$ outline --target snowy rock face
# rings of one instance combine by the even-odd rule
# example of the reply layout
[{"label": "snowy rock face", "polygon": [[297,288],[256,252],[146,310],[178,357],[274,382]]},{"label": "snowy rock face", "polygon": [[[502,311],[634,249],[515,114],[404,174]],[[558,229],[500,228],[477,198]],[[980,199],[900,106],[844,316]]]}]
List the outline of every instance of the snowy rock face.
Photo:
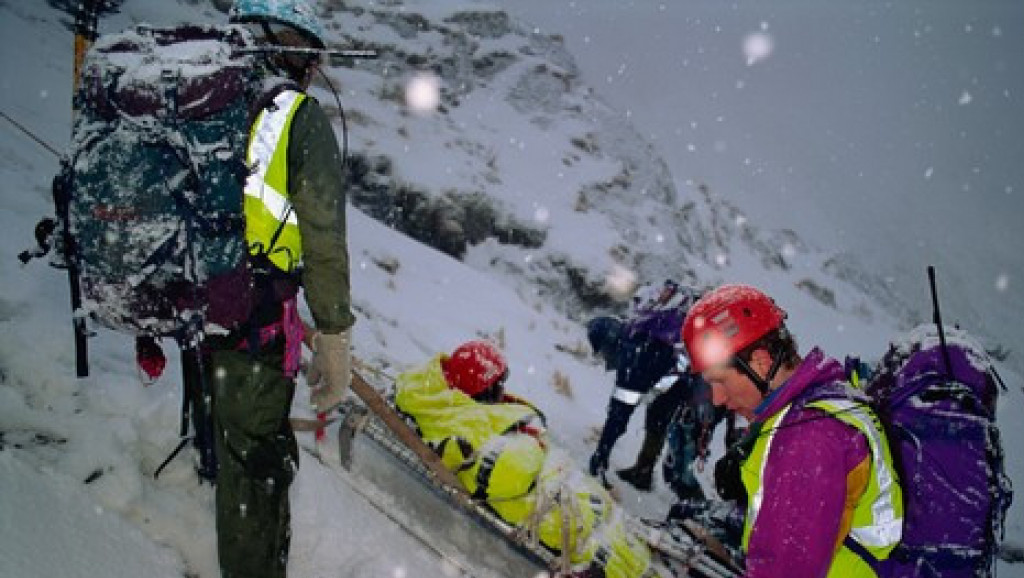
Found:
[{"label": "snowy rock face", "polygon": [[[789,231],[764,231],[715,191],[713,184],[676,182],[656,148],[632,128],[628,115],[610,108],[580,77],[573,59],[557,35],[539,34],[487,4],[468,4],[461,10],[441,9],[424,0],[368,3],[325,2],[327,25],[348,48],[373,48],[381,53],[378,59],[345,62],[325,70],[340,93],[346,119],[352,204],[376,219],[488,273],[505,277],[524,299],[552,306],[576,319],[598,312],[621,312],[636,284],[668,278],[701,287],[726,280],[737,256],[754,259],[752,264],[794,276],[793,285],[825,306],[869,319],[879,304],[892,315],[909,323],[910,309],[900,304],[883,279],[871,274],[847,255],[825,255]],[[316,94],[329,110],[336,99],[327,91]]]}]

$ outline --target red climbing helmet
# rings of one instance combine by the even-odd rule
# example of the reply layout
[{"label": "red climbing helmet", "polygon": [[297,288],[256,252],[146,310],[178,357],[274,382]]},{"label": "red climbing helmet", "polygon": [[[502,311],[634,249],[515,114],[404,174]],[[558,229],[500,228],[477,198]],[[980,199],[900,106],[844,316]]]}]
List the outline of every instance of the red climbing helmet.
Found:
[{"label": "red climbing helmet", "polygon": [[699,374],[708,368],[730,361],[733,356],[771,331],[780,328],[787,314],[776,305],[772,299],[758,289],[746,285],[732,284],[718,287],[699,299],[689,311],[682,327],[682,336],[691,360],[691,369]]},{"label": "red climbing helmet", "polygon": [[454,350],[450,356],[442,358],[441,365],[444,376],[448,384],[472,397],[486,391],[498,383],[506,376],[508,369],[506,361],[502,353],[493,345],[485,341],[476,340],[464,343]]}]

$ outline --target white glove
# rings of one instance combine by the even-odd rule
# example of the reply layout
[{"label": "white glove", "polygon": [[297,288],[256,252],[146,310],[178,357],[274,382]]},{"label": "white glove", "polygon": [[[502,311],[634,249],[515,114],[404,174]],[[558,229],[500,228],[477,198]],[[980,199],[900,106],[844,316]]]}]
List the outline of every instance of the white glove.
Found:
[{"label": "white glove", "polygon": [[318,331],[312,338],[313,355],[306,381],[311,389],[310,403],[317,412],[329,412],[340,405],[351,383],[351,329],[336,334],[325,334]]}]

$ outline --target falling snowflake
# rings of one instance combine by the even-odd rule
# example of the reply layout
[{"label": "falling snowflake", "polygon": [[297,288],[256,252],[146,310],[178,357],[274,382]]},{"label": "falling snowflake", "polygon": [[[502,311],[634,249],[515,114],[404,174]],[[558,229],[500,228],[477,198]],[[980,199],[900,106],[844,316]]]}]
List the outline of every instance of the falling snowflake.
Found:
[{"label": "falling snowflake", "polygon": [[547,223],[550,218],[550,212],[547,208],[543,206],[538,206],[534,213],[534,219],[539,223]]},{"label": "falling snowflake", "polygon": [[924,178],[929,179],[933,176],[934,172],[934,168],[932,167],[928,167],[925,172],[924,174]]},{"label": "falling snowflake", "polygon": [[962,105],[966,105],[971,103],[972,97],[969,92],[968,93],[965,89],[959,98],[958,104]]},{"label": "falling snowflake", "polygon": [[620,265],[614,265],[611,271],[605,279],[605,283],[608,291],[618,298],[624,299],[631,294],[636,284],[637,277],[636,273]]},{"label": "falling snowflake", "polygon": [[772,36],[764,32],[756,32],[748,35],[744,40],[743,45],[743,49],[747,62],[747,66],[751,66],[758,62],[770,56],[774,49],[774,42]]},{"label": "falling snowflake", "polygon": [[436,110],[440,104],[440,80],[436,75],[428,73],[421,73],[414,76],[407,84],[405,93],[407,105],[414,111],[418,113],[425,114],[430,113]]},{"label": "falling snowflake", "polygon": [[1004,292],[1008,290],[1010,281],[1007,274],[1004,273],[997,276],[995,283],[995,288],[997,291]]}]

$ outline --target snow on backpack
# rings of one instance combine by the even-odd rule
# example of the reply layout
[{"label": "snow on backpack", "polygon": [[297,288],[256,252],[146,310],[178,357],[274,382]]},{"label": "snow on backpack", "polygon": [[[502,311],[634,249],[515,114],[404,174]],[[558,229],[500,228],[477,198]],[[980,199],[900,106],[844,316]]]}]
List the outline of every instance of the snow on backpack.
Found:
[{"label": "snow on backpack", "polygon": [[661,285],[645,285],[637,290],[631,302],[631,309],[625,321],[625,330],[629,335],[645,334],[662,342],[671,347],[680,343],[681,338],[679,329],[689,309],[700,297],[699,292],[687,287],[682,286],[669,278]]},{"label": "snow on backpack", "polygon": [[866,388],[887,432],[903,491],[905,516],[902,540],[887,560],[877,563],[880,578],[905,577],[971,578],[991,576],[991,568],[1003,532],[1005,515],[1012,500],[1012,485],[1004,470],[1003,452],[996,423],[997,375],[985,350],[960,329],[940,330],[941,325],[929,324],[919,326],[892,343]]},{"label": "snow on backpack", "polygon": [[87,55],[76,97],[79,113],[74,126],[70,156],[62,174],[63,188],[57,206],[67,228],[65,255],[80,277],[82,311],[103,326],[131,333],[182,338],[185,333],[198,330],[208,321],[230,328],[246,320],[249,315],[247,254],[243,208],[243,184],[248,173],[245,158],[250,123],[263,96],[251,57],[240,53],[248,38],[242,29],[187,26],[172,29],[140,28],[99,38]]},{"label": "snow on backpack", "polygon": [[[167,28],[141,27],[100,37],[87,52],[74,96],[76,112],[70,149],[53,184],[56,219],[42,219],[35,232],[40,248],[20,255],[23,262],[46,254],[53,244],[59,251],[53,263],[68,269],[73,311],[77,376],[88,376],[86,317],[102,326],[135,335],[137,351],[157,347],[152,338],[171,337],[180,345],[184,396],[180,444],[153,474],[157,475],[190,440],[200,453],[199,477],[213,482],[217,469],[207,385],[204,378],[199,344],[211,323],[231,331],[249,320],[254,304],[253,279],[245,233],[244,185],[250,171],[246,159],[250,128],[256,116],[287,83],[284,79],[264,78],[255,60],[256,47],[245,28],[186,26]],[[186,438],[190,420],[196,433]]]}]

